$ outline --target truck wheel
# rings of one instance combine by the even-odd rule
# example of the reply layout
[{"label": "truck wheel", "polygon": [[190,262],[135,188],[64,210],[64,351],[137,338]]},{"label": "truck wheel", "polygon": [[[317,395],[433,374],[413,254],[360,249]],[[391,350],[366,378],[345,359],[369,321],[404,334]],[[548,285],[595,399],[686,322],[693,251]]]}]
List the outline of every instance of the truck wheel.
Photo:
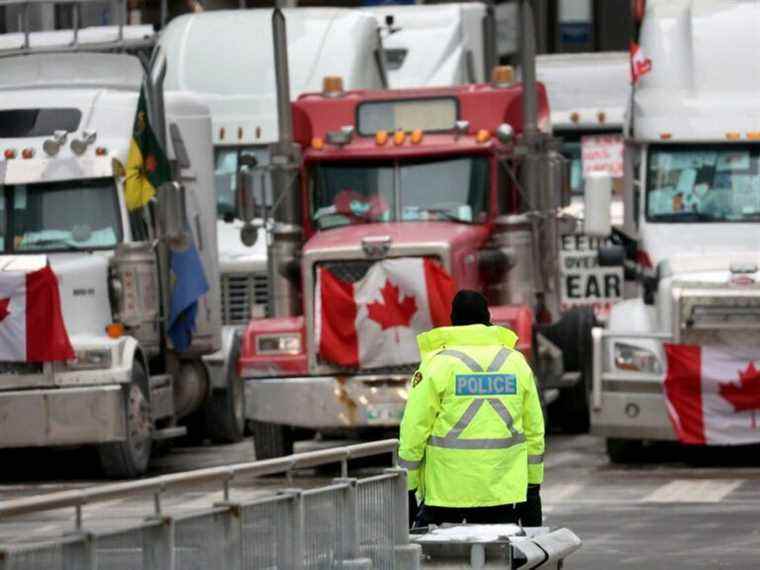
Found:
[{"label": "truck wheel", "polygon": [[563,351],[563,364],[566,371],[580,371],[580,378],[575,385],[561,390],[559,398],[551,407],[558,425],[567,433],[575,434],[588,433],[590,426],[590,407],[589,402],[592,367],[592,354],[591,329],[597,324],[592,308],[578,307],[567,312],[560,321],[544,330],[543,334]]},{"label": "truck wheel", "polygon": [[644,446],[641,440],[610,438],[606,440],[606,450],[611,462],[621,464],[642,462]]},{"label": "truck wheel", "polygon": [[254,441],[256,460],[272,459],[292,454],[294,439],[291,429],[287,426],[263,422],[253,421],[251,425]]},{"label": "truck wheel", "polygon": [[206,433],[214,443],[236,443],[243,439],[245,432],[245,399],[244,380],[237,375],[235,364],[239,355],[239,343],[235,342],[232,347],[226,381],[227,387],[221,391],[212,389],[205,407],[206,427]]},{"label": "truck wheel", "polygon": [[152,448],[152,421],[150,409],[150,403],[144,389],[148,382],[145,370],[140,362],[135,362],[132,371],[132,380],[126,389],[125,409],[127,421],[127,431],[125,441],[102,444],[98,446],[101,466],[104,473],[110,478],[134,478],[143,475],[147,470]]}]

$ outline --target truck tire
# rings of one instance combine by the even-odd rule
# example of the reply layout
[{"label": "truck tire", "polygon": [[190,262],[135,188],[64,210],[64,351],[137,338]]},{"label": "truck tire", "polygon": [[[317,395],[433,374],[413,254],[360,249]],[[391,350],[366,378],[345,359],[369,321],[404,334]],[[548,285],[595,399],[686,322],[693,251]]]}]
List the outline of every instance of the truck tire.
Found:
[{"label": "truck tire", "polygon": [[606,438],[606,448],[607,454],[611,462],[617,464],[640,463],[643,459],[644,443],[640,440],[611,438]]},{"label": "truck tire", "polygon": [[206,434],[214,443],[235,443],[240,441],[244,438],[246,426],[245,415],[245,399],[244,380],[238,376],[236,364],[239,354],[239,342],[234,342],[230,354],[230,364],[227,371],[226,380],[226,388],[222,390],[211,390],[205,406]]},{"label": "truck tire", "polygon": [[252,421],[251,426],[253,435],[256,460],[260,460],[271,459],[289,455],[293,453],[293,446],[294,440],[292,431],[288,426],[256,421]]},{"label": "truck tire", "polygon": [[127,420],[127,432],[125,441],[102,444],[98,446],[101,467],[106,476],[113,478],[135,478],[144,474],[147,470],[151,454],[152,444],[152,422],[149,399],[145,390],[148,383],[147,375],[141,363],[135,362],[132,371],[132,379],[130,383],[125,389],[125,412]]},{"label": "truck tire", "polygon": [[565,371],[580,372],[580,377],[577,383],[570,387],[561,389],[559,398],[550,406],[557,423],[565,433],[575,434],[588,433],[590,426],[590,407],[589,403],[592,368],[592,354],[591,329],[596,325],[596,319],[592,309],[588,307],[576,307],[567,312],[560,321],[542,331],[542,334],[563,350],[563,364]]}]

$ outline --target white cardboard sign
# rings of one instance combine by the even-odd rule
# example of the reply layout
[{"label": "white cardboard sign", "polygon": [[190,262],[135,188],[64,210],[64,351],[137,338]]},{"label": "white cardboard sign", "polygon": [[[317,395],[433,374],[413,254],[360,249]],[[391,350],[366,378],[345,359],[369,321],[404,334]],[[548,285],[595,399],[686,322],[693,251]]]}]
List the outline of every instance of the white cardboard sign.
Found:
[{"label": "white cardboard sign", "polygon": [[622,178],[624,174],[623,161],[624,144],[622,135],[611,134],[607,135],[592,135],[582,137],[581,142],[583,177],[586,178],[593,173],[603,173],[615,178]]}]

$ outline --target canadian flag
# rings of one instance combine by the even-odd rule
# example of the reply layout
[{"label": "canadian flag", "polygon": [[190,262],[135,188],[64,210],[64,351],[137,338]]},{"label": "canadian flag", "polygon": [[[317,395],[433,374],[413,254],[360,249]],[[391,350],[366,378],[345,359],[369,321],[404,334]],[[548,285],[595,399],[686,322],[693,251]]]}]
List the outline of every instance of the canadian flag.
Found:
[{"label": "canadian flag", "polygon": [[367,368],[418,363],[420,358],[415,335],[435,327],[450,325],[450,307],[455,291],[454,282],[445,270],[435,261],[424,258],[403,258],[377,261],[362,279],[353,283],[343,282],[326,268],[319,268],[315,294],[315,330],[319,356],[325,361],[348,367],[363,367]]},{"label": "canadian flag", "polygon": [[30,272],[16,271],[0,271],[0,361],[11,362],[43,362],[73,359],[75,355],[67,334],[63,320],[57,278],[50,267],[46,266],[42,269]]},{"label": "canadian flag", "polygon": [[664,386],[670,420],[681,442],[692,444],[736,445],[760,442],[760,418],[756,416],[760,411],[760,351],[757,347],[705,346],[665,344],[668,369]]},{"label": "canadian flag", "polygon": [[629,45],[631,72],[631,80],[634,85],[638,84],[640,78],[652,70],[652,63],[651,59],[647,58],[644,53],[639,44],[631,40]]}]

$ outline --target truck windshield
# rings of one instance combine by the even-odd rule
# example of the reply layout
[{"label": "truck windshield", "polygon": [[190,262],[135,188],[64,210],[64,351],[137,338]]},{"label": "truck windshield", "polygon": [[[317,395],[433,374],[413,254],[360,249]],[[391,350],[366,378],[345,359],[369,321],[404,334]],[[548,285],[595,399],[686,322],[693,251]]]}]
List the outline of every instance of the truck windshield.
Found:
[{"label": "truck windshield", "polygon": [[[243,148],[218,148],[215,152],[215,180],[217,203],[217,214],[219,219],[232,221],[235,214],[235,195],[238,179],[237,175],[241,157],[246,156],[254,156],[259,166],[269,164],[269,150],[265,147],[245,147]],[[269,176],[262,171],[262,176],[256,176],[257,204],[264,204],[264,196],[268,198],[271,194]],[[267,205],[271,200],[267,200]]]},{"label": "truck windshield", "polygon": [[314,169],[312,187],[312,215],[317,228],[324,229],[358,223],[401,221],[452,221],[464,223],[481,222],[485,214],[489,184],[489,163],[486,157],[461,157],[445,160],[417,160],[364,163],[353,162],[341,163],[322,163]]},{"label": "truck windshield", "polygon": [[702,223],[707,222],[736,222],[757,221],[760,217],[760,144],[723,145],[662,145],[651,147],[648,154],[646,211],[648,220],[652,222]]},{"label": "truck windshield", "polygon": [[116,185],[112,177],[47,183],[15,185],[2,187],[3,197],[0,213],[0,242],[5,253],[45,252],[102,249],[112,249],[121,238],[122,234]]}]

